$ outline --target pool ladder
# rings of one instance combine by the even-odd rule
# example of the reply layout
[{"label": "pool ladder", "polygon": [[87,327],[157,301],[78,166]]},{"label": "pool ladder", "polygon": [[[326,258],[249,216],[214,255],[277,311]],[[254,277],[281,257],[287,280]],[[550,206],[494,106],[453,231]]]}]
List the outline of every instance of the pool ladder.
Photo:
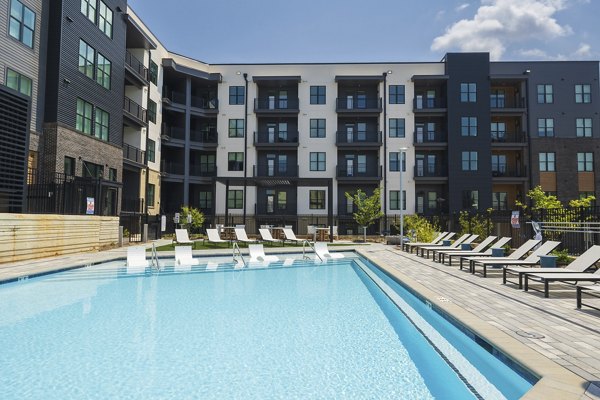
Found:
[{"label": "pool ladder", "polygon": [[155,271],[160,272],[160,266],[157,254],[156,247],[155,243],[152,244],[151,259],[151,271],[157,270]]},{"label": "pool ladder", "polygon": [[238,261],[238,257],[240,258],[242,262],[244,267],[246,266],[246,263],[242,253],[237,242],[234,242],[233,245],[233,252],[232,257],[234,262],[236,262]]},{"label": "pool ladder", "polygon": [[306,253],[306,247],[308,244],[309,249],[312,249],[312,251],[315,255],[322,262],[323,260],[319,254],[317,253],[316,252],[313,244],[307,240],[304,240],[303,243],[303,259],[310,259],[310,258]]}]

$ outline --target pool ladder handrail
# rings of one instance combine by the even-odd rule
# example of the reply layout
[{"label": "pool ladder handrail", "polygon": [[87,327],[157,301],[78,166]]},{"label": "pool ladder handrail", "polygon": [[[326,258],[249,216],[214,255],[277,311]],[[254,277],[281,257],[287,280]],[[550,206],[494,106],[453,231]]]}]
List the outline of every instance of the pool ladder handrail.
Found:
[{"label": "pool ladder handrail", "polygon": [[313,243],[312,243],[305,239],[303,242],[303,259],[310,259],[306,253],[306,245],[308,245],[311,250],[312,248],[312,250],[316,257],[318,257],[321,262],[324,260],[321,257],[315,250]]},{"label": "pool ladder handrail", "polygon": [[[246,262],[241,251],[237,242],[234,242],[233,245],[233,252],[232,257],[234,262],[237,261],[237,257],[239,256],[245,268],[246,264]],[[237,253],[236,251],[237,249]]]},{"label": "pool ladder handrail", "polygon": [[155,243],[152,244],[151,259],[151,270],[156,269],[157,272],[160,272],[160,266],[157,254],[156,245]]}]

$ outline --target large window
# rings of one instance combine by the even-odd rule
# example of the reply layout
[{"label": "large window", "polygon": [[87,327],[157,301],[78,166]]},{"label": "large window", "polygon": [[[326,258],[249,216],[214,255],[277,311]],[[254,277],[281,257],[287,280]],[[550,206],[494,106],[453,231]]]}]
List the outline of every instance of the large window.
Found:
[{"label": "large window", "polygon": [[150,82],[151,82],[155,85],[157,85],[158,79],[158,66],[154,61],[150,60],[149,69],[149,76]]},{"label": "large window", "polygon": [[84,41],[80,39],[79,50],[79,71],[88,77],[92,79],[94,78],[94,70],[95,52],[94,48],[89,45]]},{"label": "large window", "polygon": [[390,85],[389,88],[389,103],[392,104],[404,104],[405,102],[405,86],[403,85]]},{"label": "large window", "polygon": [[212,192],[208,191],[200,191],[198,194],[198,201],[200,209],[206,210],[207,209],[212,209],[212,201],[213,195],[212,197]]},{"label": "large window", "polygon": [[77,99],[76,124],[76,130],[88,134],[92,134],[92,123],[93,105],[81,99]]},{"label": "large window", "polygon": [[591,85],[587,84],[578,84],[576,85],[575,86],[575,102],[578,103],[591,103]]},{"label": "large window", "polygon": [[73,176],[75,175],[75,171],[76,163],[75,158],[70,157],[65,155],[64,160],[64,174],[69,176]]},{"label": "large window", "polygon": [[229,152],[228,155],[228,171],[243,171],[244,164],[244,153],[242,152]]},{"label": "large window", "polygon": [[245,102],[245,87],[243,86],[230,86],[229,89],[229,104],[232,105],[243,105]]},{"label": "large window", "polygon": [[553,137],[554,135],[554,119],[552,118],[539,118],[538,121],[538,136],[541,137]]},{"label": "large window", "polygon": [[506,173],[507,171],[507,159],[506,155],[500,154],[492,154],[491,158],[492,166],[492,173],[496,176],[502,175]]},{"label": "large window", "polygon": [[109,135],[109,113],[97,107],[96,106],[95,115],[95,121],[94,136],[104,141],[108,141]]},{"label": "large window", "polygon": [[592,137],[592,119],[590,118],[576,118],[576,136],[579,137]]},{"label": "large window", "polygon": [[549,84],[539,84],[541,85],[537,85],[537,99],[539,104],[548,104],[553,103],[553,85]]},{"label": "large window", "polygon": [[493,108],[504,108],[505,106],[505,97],[506,99],[505,90],[503,89],[493,89],[491,90],[490,99],[490,107]]},{"label": "large window", "polygon": [[587,153],[577,153],[578,171],[581,172],[592,172],[593,170],[593,153],[589,152],[585,152]]},{"label": "large window", "polygon": [[113,13],[111,9],[101,0],[100,0],[99,5],[99,9],[98,26],[103,33],[110,38],[112,38],[113,26]]},{"label": "large window", "polygon": [[465,171],[477,171],[478,169],[478,153],[474,151],[466,151],[462,152],[462,170]]},{"label": "large window", "polygon": [[93,163],[87,161],[83,161],[83,177],[86,178],[103,178],[104,172],[104,167],[101,165]]},{"label": "large window", "polygon": [[157,111],[157,103],[152,100],[148,99],[147,115],[148,121],[153,122],[151,123],[156,123]]},{"label": "large window", "polygon": [[324,209],[326,208],[325,204],[326,200],[326,191],[324,190],[310,190],[309,193],[309,209]]},{"label": "large window", "polygon": [[492,195],[492,208],[495,210],[508,210],[507,192],[493,192]]},{"label": "large window", "polygon": [[310,171],[325,171],[326,169],[326,153],[324,152],[311,152],[310,155]]},{"label": "large window", "polygon": [[240,137],[238,138],[244,137],[244,119],[229,119],[229,137]]},{"label": "large window", "polygon": [[324,119],[310,119],[310,137],[313,138],[324,138],[326,135],[326,120]]},{"label": "large window", "polygon": [[404,138],[405,136],[405,119],[403,118],[390,118],[389,121],[389,137]]},{"label": "large window", "polygon": [[97,72],[96,77],[96,81],[102,86],[107,89],[110,89],[111,85],[111,62],[105,57],[102,54],[98,53],[97,60],[97,66],[96,70]]},{"label": "large window", "polygon": [[504,141],[506,138],[506,123],[504,122],[491,122],[491,128],[490,126],[491,132],[490,131],[492,140],[497,141]]},{"label": "large window", "polygon": [[543,153],[539,153],[539,168],[541,172],[554,172],[555,170],[555,153],[553,152],[541,152]]},{"label": "large window", "polygon": [[88,19],[94,23],[95,23],[96,19],[96,0],[81,0],[81,11]]},{"label": "large window", "polygon": [[[402,171],[406,171],[406,154],[405,152],[399,153],[401,152],[390,152],[389,155],[389,170],[393,172],[397,172],[400,171],[400,160],[402,165]],[[402,159],[401,161],[400,159],[400,154],[402,154]]]},{"label": "large window", "polygon": [[146,199],[148,207],[154,207],[155,203],[155,185],[153,184],[148,184],[147,188]]},{"label": "large window", "polygon": [[476,117],[461,117],[461,136],[477,136],[477,127],[478,123]]},{"label": "large window", "polygon": [[310,104],[326,104],[326,87],[324,86],[310,86]]},{"label": "large window", "polygon": [[229,209],[242,209],[243,207],[243,190],[229,190],[227,196],[227,204]]},{"label": "large window", "polygon": [[476,102],[476,95],[477,87],[476,83],[461,83],[460,86],[460,101],[463,102]]},{"label": "large window", "polygon": [[9,32],[10,36],[18,40],[27,46],[33,48],[36,15],[31,9],[25,6],[19,0],[12,0],[10,9]]},{"label": "large window", "polygon": [[210,174],[214,173],[216,166],[216,155],[214,154],[201,154],[200,157],[200,169],[201,173],[210,173]]},{"label": "large window", "polygon": [[8,68],[6,72],[6,86],[15,90],[27,96],[31,97],[32,93],[32,80],[29,78],[9,68]]},{"label": "large window", "polygon": [[146,150],[147,160],[149,162],[155,162],[155,150],[156,144],[155,146],[155,141],[148,139],[146,146]]},{"label": "large window", "polygon": [[466,190],[464,191],[463,192],[463,208],[466,209],[479,209],[478,194],[479,194],[478,190]]},{"label": "large window", "polygon": [[[389,192],[390,196],[390,200],[389,205],[390,210],[400,210],[400,191],[391,191]],[[402,192],[402,210],[406,210],[406,192],[404,189]]]}]

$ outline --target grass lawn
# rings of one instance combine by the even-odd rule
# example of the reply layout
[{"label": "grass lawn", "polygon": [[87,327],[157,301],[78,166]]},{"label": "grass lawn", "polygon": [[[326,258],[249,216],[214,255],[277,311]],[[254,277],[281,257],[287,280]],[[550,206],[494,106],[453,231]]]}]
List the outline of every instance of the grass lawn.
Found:
[{"label": "grass lawn", "polygon": [[[232,249],[232,244],[228,243],[214,243],[199,241],[195,241],[193,245],[193,250],[200,250],[223,249]],[[274,244],[268,243],[270,244],[264,244],[264,249],[275,248],[290,247],[296,245],[292,243],[286,243],[286,247],[278,243]],[[174,251],[174,244],[169,244],[162,246],[156,248],[157,251]],[[362,245],[367,245],[364,243],[328,243],[328,246],[335,247],[335,246]],[[248,248],[247,244],[243,243],[238,243],[240,248]]]}]

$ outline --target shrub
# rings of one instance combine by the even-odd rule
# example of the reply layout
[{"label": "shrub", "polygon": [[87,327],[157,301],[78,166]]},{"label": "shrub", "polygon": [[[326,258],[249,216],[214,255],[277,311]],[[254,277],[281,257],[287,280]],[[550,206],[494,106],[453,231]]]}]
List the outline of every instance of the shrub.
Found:
[{"label": "shrub", "polygon": [[[408,232],[413,233],[416,238],[416,241],[428,242],[434,239],[437,233],[440,229],[438,224],[418,215],[408,215],[404,217],[404,230],[405,236]],[[399,229],[399,225],[395,227]]]}]

